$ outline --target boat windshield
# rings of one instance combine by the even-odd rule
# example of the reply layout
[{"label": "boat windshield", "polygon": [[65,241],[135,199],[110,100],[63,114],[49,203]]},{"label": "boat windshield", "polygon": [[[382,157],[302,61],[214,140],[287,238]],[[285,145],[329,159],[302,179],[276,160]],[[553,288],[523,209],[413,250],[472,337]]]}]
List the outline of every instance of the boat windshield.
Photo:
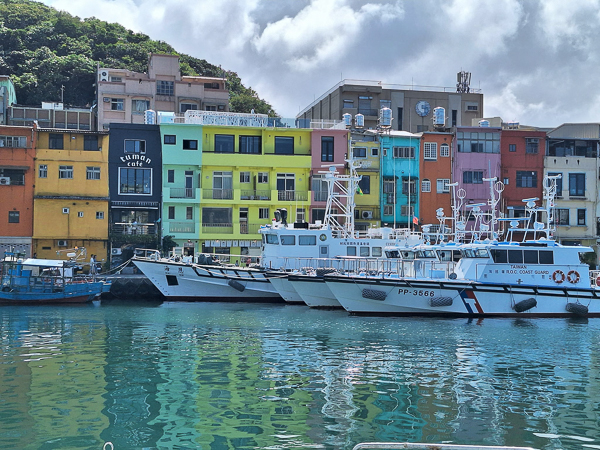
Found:
[{"label": "boat windshield", "polygon": [[478,248],[480,249],[461,249],[461,251],[464,257],[471,258],[489,258],[489,254],[488,250],[483,248]]},{"label": "boat windshield", "polygon": [[417,252],[417,256],[420,258],[436,258],[436,255],[434,250],[421,250]]},{"label": "boat windshield", "polygon": [[275,234],[267,234],[265,235],[266,243],[269,244],[276,244],[276,246],[279,242],[278,241],[278,236]]}]

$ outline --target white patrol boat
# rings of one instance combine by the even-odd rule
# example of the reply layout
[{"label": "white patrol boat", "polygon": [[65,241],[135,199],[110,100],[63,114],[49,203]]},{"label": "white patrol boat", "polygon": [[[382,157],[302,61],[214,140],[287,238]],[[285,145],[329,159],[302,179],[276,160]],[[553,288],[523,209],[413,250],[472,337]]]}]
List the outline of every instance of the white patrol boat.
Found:
[{"label": "white patrol boat", "polygon": [[[553,238],[553,209],[557,177],[546,177],[544,182],[546,209],[542,210],[535,206],[536,199],[525,199],[528,218],[522,219],[504,219],[510,222],[507,241],[488,240],[460,245],[461,258],[456,264],[451,275],[442,277],[404,276],[397,273],[390,275],[384,273],[366,277],[331,275],[324,276],[326,283],[344,308],[353,313],[408,315],[474,316],[527,316],[550,317],[577,316],[600,316],[600,291],[591,280],[589,266],[583,262],[583,255],[593,251],[590,247],[560,245]],[[533,222],[539,211],[545,211],[547,223]],[[531,228],[518,227],[521,221],[534,224]],[[514,237],[518,235],[524,236],[519,243]]]}]

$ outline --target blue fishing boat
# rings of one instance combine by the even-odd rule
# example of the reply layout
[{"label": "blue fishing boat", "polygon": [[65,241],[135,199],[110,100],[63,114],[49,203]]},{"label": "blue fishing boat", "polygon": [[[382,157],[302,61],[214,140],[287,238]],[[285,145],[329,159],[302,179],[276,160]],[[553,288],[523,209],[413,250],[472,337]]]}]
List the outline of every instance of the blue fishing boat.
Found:
[{"label": "blue fishing boat", "polygon": [[97,279],[95,275],[77,275],[77,270],[82,268],[76,261],[71,261],[29,258],[25,259],[23,254],[12,252],[5,252],[4,258],[0,263],[0,304],[84,303],[89,302],[100,296],[102,292],[108,292],[111,283]]}]

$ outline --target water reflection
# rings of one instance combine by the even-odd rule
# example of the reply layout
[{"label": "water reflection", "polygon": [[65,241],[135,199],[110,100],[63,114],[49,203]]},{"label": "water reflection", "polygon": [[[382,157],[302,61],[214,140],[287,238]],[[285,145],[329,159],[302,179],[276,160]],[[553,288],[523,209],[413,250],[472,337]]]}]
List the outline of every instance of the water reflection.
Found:
[{"label": "water reflection", "polygon": [[293,305],[201,304],[165,304],[157,307],[111,305],[98,308],[3,308],[0,323],[2,354],[0,361],[0,448],[99,448],[110,439],[117,449],[165,448],[247,449],[252,448],[315,448],[348,449],[360,441],[415,441],[494,445],[525,445],[540,448],[570,448],[599,445],[598,322],[551,319],[438,320],[352,317],[340,311],[316,311]]}]

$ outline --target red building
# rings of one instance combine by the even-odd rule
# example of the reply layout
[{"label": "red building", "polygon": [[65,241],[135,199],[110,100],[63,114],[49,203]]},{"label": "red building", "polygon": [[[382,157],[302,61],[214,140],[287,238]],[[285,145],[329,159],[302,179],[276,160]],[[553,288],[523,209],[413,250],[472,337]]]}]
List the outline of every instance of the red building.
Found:
[{"label": "red building", "polygon": [[33,127],[11,126],[0,126],[0,199],[0,251],[12,250],[22,252],[31,257],[33,223],[33,208],[34,162],[36,143],[36,134]]},{"label": "red building", "polygon": [[539,198],[538,205],[541,205],[543,190],[544,162],[546,143],[546,133],[542,131],[524,130],[513,130],[503,129],[501,133],[501,180],[506,185],[502,195],[505,217],[525,217],[525,204],[522,200],[528,198]]}]

